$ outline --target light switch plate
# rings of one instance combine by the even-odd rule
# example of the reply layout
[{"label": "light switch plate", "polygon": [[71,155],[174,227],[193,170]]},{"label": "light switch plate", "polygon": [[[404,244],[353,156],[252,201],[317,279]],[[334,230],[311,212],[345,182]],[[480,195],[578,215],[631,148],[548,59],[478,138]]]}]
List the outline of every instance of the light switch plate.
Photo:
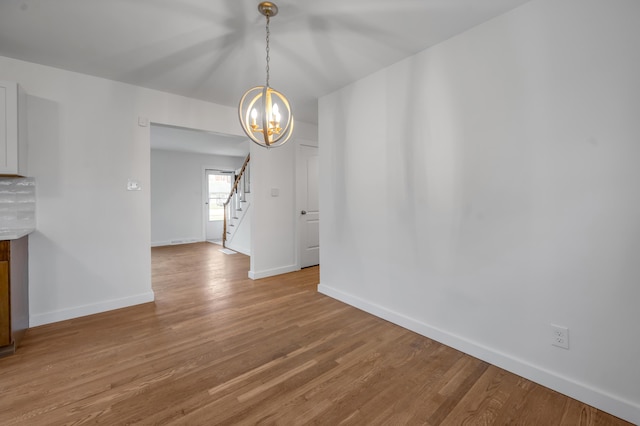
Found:
[{"label": "light switch plate", "polygon": [[130,179],[129,179],[127,183],[127,190],[130,191],[139,191],[142,189],[140,185],[137,181]]}]

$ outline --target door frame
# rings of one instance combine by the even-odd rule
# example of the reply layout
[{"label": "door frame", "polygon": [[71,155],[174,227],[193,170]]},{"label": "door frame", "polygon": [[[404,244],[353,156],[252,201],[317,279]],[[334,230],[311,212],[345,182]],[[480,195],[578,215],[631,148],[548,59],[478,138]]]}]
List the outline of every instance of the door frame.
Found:
[{"label": "door frame", "polygon": [[208,190],[207,171],[214,171],[219,173],[217,174],[229,174],[234,175],[236,170],[224,170],[214,167],[203,166],[201,175],[202,179],[201,192],[201,199],[203,203],[202,208],[202,241],[207,241],[207,227],[209,214],[208,207]]}]

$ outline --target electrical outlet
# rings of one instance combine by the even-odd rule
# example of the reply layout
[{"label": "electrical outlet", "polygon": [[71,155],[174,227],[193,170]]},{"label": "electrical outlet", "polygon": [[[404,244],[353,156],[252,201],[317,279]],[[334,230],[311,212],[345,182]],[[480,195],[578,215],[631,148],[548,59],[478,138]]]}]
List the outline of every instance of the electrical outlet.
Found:
[{"label": "electrical outlet", "polygon": [[552,334],[552,340],[551,344],[560,348],[569,349],[569,330],[567,327],[555,325],[556,324],[551,324]]}]

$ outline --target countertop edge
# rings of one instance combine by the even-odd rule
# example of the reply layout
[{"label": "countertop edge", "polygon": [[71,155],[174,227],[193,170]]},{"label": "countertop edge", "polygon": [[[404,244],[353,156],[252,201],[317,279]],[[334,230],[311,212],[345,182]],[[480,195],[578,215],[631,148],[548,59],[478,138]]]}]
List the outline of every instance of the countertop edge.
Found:
[{"label": "countertop edge", "polygon": [[35,231],[35,229],[30,228],[26,229],[6,230],[0,231],[0,241],[9,240],[16,240],[21,238]]}]

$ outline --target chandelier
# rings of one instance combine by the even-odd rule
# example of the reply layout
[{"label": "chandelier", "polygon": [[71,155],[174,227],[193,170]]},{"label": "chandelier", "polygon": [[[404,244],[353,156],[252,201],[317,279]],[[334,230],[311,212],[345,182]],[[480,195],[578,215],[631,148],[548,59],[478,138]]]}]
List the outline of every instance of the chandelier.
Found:
[{"label": "chandelier", "polygon": [[280,146],[287,142],[291,136],[294,125],[294,120],[290,105],[286,97],[269,86],[269,73],[270,51],[269,46],[270,32],[269,28],[270,18],[278,14],[278,8],[274,3],[265,1],[258,5],[258,9],[266,18],[266,85],[251,88],[241,98],[238,110],[240,122],[244,131],[251,140],[260,146],[269,148]]}]

